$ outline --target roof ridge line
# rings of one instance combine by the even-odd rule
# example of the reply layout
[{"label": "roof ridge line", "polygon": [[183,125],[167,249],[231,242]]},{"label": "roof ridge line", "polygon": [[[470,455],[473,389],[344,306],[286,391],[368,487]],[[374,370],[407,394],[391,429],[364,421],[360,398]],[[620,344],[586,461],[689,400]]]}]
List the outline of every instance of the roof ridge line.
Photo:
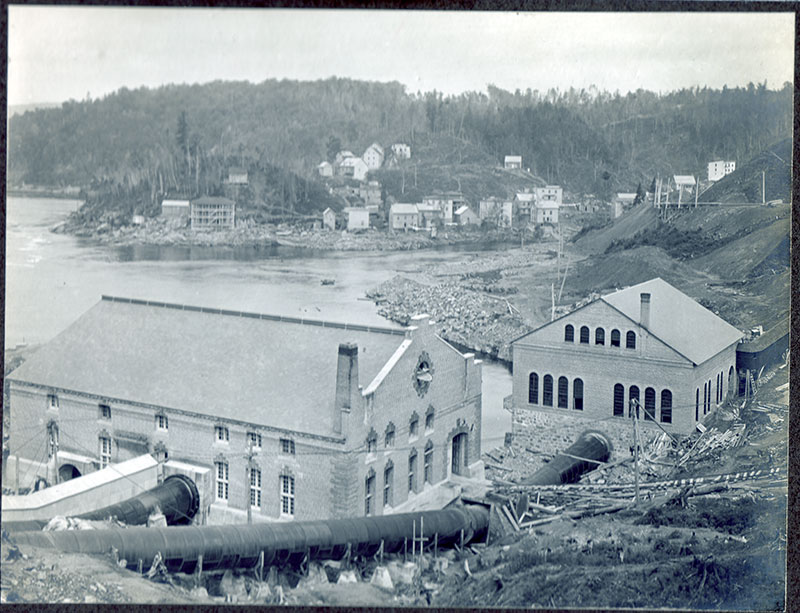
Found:
[{"label": "roof ridge line", "polygon": [[391,328],[379,326],[371,326],[360,324],[336,322],[323,320],[311,319],[282,315],[267,314],[210,307],[174,303],[152,300],[148,300],[107,295],[103,294],[100,301],[105,301],[190,311],[194,311],[212,314],[250,318],[323,327],[394,335],[405,336],[406,330],[402,328]]}]

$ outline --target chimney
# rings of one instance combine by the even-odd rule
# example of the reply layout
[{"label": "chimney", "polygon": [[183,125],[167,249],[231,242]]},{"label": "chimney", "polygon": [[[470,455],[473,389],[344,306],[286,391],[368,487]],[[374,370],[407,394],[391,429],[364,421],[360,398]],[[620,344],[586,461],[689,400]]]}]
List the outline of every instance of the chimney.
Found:
[{"label": "chimney", "polygon": [[335,407],[334,406],[333,426],[334,432],[342,433],[342,413],[349,413],[351,409],[353,390],[358,391],[358,345],[353,343],[343,343],[339,345],[336,378]]},{"label": "chimney", "polygon": [[650,322],[650,301],[651,297],[650,293],[640,293],[640,324],[645,328],[649,328]]}]

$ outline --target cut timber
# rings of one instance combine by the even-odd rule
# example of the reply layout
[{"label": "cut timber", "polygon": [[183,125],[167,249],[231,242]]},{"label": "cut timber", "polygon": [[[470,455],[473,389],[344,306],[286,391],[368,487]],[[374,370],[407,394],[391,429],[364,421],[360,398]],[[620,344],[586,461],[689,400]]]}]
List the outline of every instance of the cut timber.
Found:
[{"label": "cut timber", "polygon": [[515,531],[519,531],[519,525],[517,522],[508,506],[504,505],[503,504],[502,509],[507,519],[508,519]]}]

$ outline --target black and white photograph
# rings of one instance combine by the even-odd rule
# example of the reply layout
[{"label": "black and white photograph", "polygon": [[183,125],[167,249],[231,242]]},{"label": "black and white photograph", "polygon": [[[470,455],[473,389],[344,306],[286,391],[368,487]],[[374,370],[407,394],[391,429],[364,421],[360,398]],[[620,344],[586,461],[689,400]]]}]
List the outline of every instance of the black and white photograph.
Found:
[{"label": "black and white photograph", "polygon": [[787,553],[792,185],[795,13],[772,10],[627,12],[143,7],[11,4],[7,10],[2,508],[0,603],[50,604],[568,609],[787,610]]}]

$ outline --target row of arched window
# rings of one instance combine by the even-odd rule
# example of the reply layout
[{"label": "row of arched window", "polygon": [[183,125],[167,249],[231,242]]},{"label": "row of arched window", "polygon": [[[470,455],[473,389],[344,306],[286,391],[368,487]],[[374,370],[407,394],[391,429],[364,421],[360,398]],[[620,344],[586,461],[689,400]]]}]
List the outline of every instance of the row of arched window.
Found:
[{"label": "row of arched window", "polygon": [[[568,377],[560,376],[557,381],[556,407],[561,408],[571,408],[577,410],[584,410],[584,388],[582,379],[578,378],[573,379],[572,388],[572,400],[570,404],[569,383]],[[545,406],[554,406],[554,377],[547,373],[542,379],[542,386],[541,404]],[[532,371],[529,375],[529,386],[528,403],[533,404],[539,404],[539,375]]]},{"label": "row of arched window", "polygon": [[[390,449],[394,447],[396,442],[396,428],[393,422],[389,422],[384,433],[384,445],[386,449]],[[408,431],[409,440],[415,440],[419,435],[419,417],[415,410],[410,419]],[[372,428],[367,437],[366,444],[367,452],[370,456],[378,451],[378,435]],[[430,434],[434,430],[435,408],[430,404],[425,414],[425,434]]]},{"label": "row of arched window", "polygon": [[657,407],[657,394],[655,389],[651,387],[646,387],[644,393],[644,402],[642,406],[640,395],[640,387],[633,385],[628,387],[628,397],[629,411],[625,412],[625,388],[620,382],[613,386],[613,416],[625,416],[629,414],[633,402],[638,403],[641,412],[637,415],[647,421],[659,421],[663,423],[672,423],[672,392],[668,389],[663,389],[660,394],[660,402]]},{"label": "row of arched window", "polygon": [[[365,515],[373,515],[378,507],[375,502],[376,486],[376,471],[371,467],[365,477],[364,500]],[[394,463],[390,458],[384,466],[383,475],[382,506],[394,506]],[[408,456],[407,486],[409,495],[418,491],[418,472],[417,463],[418,453],[416,448],[412,448]],[[428,440],[424,448],[422,483],[433,483],[433,473],[434,445],[432,440]]]},{"label": "row of arched window", "polygon": [[[579,332],[579,343],[584,344],[591,344],[591,332],[588,326],[581,326]],[[606,345],[606,333],[604,328],[598,326],[594,333],[594,344],[599,345]],[[573,343],[575,339],[575,327],[571,324],[566,324],[564,331],[564,341]],[[633,331],[627,331],[625,339],[625,347],[629,349],[636,349],[636,333]],[[621,332],[617,329],[612,329],[610,337],[610,346],[615,347],[621,347]]]}]

